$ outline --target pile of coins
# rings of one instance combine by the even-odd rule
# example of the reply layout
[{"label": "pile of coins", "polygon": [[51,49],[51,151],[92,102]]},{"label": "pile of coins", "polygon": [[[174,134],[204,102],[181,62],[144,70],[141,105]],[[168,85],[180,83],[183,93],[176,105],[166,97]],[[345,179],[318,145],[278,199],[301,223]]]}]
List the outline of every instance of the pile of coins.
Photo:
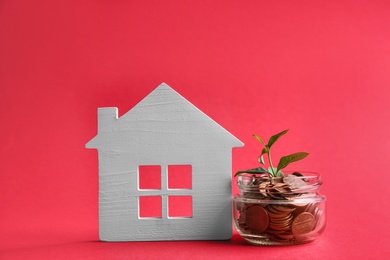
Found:
[{"label": "pile of coins", "polygon": [[[250,183],[245,183],[244,196],[251,196],[263,199],[267,198],[272,199],[290,200],[294,199],[298,196],[302,198],[304,196],[308,197],[313,196],[312,191],[317,186],[310,185],[303,177],[300,173],[294,172],[293,174],[280,177],[257,176],[253,176]],[[317,184],[320,185],[321,183]]]},{"label": "pile of coins", "polygon": [[300,205],[295,207],[288,205],[280,205],[270,204],[266,205],[252,204],[248,204],[242,203],[242,204],[239,210],[240,214],[238,222],[241,229],[253,234],[267,234],[272,239],[278,241],[284,241],[304,239],[306,235],[315,230],[317,225],[321,219],[322,211],[315,203],[304,205]]},{"label": "pile of coins", "polygon": [[244,198],[253,198],[260,199],[261,203],[251,203],[251,199],[242,201],[236,204],[236,209],[238,213],[237,223],[240,229],[246,233],[256,235],[262,235],[274,241],[286,242],[291,241],[303,241],[310,238],[310,234],[316,230],[322,220],[323,210],[317,202],[305,199],[314,196],[310,191],[311,185],[301,176],[296,173],[278,178],[254,177],[250,183],[245,183],[247,189],[244,189]]}]

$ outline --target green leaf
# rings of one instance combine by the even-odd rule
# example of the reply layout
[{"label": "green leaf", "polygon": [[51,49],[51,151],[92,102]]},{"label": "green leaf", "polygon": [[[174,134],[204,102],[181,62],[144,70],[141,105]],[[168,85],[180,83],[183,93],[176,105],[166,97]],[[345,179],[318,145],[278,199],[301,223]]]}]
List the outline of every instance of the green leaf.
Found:
[{"label": "green leaf", "polygon": [[277,177],[283,177],[284,175],[284,174],[280,169],[277,173]]},{"label": "green leaf", "polygon": [[287,130],[285,130],[275,135],[271,136],[269,140],[267,145],[269,150],[272,146],[280,137],[288,132],[288,128]]},{"label": "green leaf", "polygon": [[258,135],[254,134],[252,135],[265,146],[266,144],[265,143]]},{"label": "green leaf", "polygon": [[284,176],[283,172],[280,170],[279,170],[275,167],[272,168],[270,165],[268,168],[268,173],[269,173],[271,177],[279,177]]},{"label": "green leaf", "polygon": [[270,176],[274,177],[277,176],[273,173],[276,172],[276,168],[269,166],[268,169],[268,174],[269,172]]},{"label": "green leaf", "polygon": [[262,173],[266,173],[268,172],[265,168],[261,167],[257,167],[259,168],[248,169],[250,170],[239,171],[235,173],[234,177],[235,177],[241,174],[246,173],[255,174]]},{"label": "green leaf", "polygon": [[261,154],[258,158],[258,162],[263,165],[264,165],[264,156],[262,155]]},{"label": "green leaf", "polygon": [[264,157],[263,155],[268,153],[268,149],[267,148],[263,148],[261,153],[259,157],[258,158],[259,163],[264,165]]},{"label": "green leaf", "polygon": [[297,153],[291,154],[283,157],[281,158],[277,167],[277,171],[278,171],[284,168],[291,163],[294,162],[301,160],[305,158],[309,155],[309,153],[303,152],[299,152]]}]

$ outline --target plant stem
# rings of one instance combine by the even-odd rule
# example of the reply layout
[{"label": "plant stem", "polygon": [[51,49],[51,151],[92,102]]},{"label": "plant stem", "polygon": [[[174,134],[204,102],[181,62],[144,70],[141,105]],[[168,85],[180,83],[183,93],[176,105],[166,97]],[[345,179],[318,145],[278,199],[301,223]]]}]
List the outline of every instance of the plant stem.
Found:
[{"label": "plant stem", "polygon": [[270,149],[269,149],[267,154],[268,156],[269,162],[271,169],[273,177],[276,177],[276,173],[274,172],[274,168],[272,162],[270,151]]}]

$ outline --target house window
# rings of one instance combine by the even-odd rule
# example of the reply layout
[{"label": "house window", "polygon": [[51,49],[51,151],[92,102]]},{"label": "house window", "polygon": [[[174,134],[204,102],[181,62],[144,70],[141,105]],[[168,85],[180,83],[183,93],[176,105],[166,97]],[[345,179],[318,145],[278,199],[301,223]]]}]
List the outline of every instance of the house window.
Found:
[{"label": "house window", "polygon": [[139,166],[138,173],[138,188],[141,190],[160,190],[161,188],[161,166],[157,165],[149,165],[147,166]]},{"label": "house window", "polygon": [[192,196],[168,196],[168,217],[171,218],[185,218],[192,217]]},{"label": "house window", "polygon": [[165,166],[159,165],[140,165],[138,168],[138,189],[139,193],[138,202],[138,214],[139,218],[188,218],[193,216],[192,207],[193,203],[193,199],[191,195],[192,185],[192,165],[169,165]]},{"label": "house window", "polygon": [[190,165],[169,165],[168,168],[168,189],[192,189],[192,166]]},{"label": "house window", "polygon": [[161,218],[162,216],[162,200],[161,196],[139,196],[139,202],[138,200],[139,208],[139,218]]}]

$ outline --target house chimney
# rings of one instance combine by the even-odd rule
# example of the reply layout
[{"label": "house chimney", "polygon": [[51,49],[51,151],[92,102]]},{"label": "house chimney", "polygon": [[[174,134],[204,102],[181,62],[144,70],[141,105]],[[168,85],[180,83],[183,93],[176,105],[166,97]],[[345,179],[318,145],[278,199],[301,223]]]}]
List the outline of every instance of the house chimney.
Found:
[{"label": "house chimney", "polygon": [[106,108],[98,108],[98,133],[105,132],[109,131],[110,130],[113,124],[118,118],[118,109],[115,107],[110,107]]}]

